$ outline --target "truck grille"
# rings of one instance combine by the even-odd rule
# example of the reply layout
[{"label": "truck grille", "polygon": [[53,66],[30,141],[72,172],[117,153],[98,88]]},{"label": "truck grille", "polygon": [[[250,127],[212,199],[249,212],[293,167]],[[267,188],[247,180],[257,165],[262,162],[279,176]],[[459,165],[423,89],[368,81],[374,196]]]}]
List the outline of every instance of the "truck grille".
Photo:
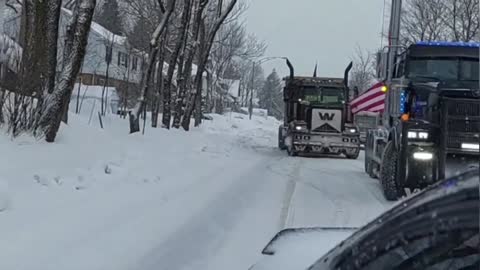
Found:
[{"label": "truck grille", "polygon": [[480,133],[480,120],[458,121],[460,120],[453,119],[449,119],[448,122],[449,132],[474,133]]},{"label": "truck grille", "polygon": [[461,149],[462,143],[478,143],[478,135],[480,132],[480,100],[459,100],[447,99],[446,105],[448,114],[447,123],[447,147],[450,149]]},{"label": "truck grille", "polygon": [[463,143],[468,143],[477,144],[479,143],[478,139],[471,136],[463,136],[459,134],[451,134],[447,139],[447,147],[450,149],[461,149],[462,142]]},{"label": "truck grille", "polygon": [[449,115],[460,116],[479,116],[480,114],[480,102],[478,101],[453,101],[449,102],[448,103],[448,113]]},{"label": "truck grille", "polygon": [[339,133],[339,131],[335,129],[335,128],[328,124],[325,124],[321,126],[314,130],[316,132],[324,132],[335,133]]}]

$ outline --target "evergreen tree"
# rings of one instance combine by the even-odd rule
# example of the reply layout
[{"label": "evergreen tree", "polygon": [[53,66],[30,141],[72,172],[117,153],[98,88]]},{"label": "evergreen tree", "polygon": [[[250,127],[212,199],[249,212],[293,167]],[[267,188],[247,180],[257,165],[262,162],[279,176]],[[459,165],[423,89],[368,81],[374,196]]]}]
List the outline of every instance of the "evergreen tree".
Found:
[{"label": "evergreen tree", "polygon": [[259,93],[259,106],[264,109],[268,110],[269,115],[273,116],[280,119],[283,115],[283,106],[282,89],[281,80],[275,70],[274,69],[270,75],[267,78],[262,89]]},{"label": "evergreen tree", "polygon": [[95,22],[96,22],[108,30],[117,35],[122,35],[123,33],[122,21],[117,0],[105,0],[100,11],[96,14],[95,18]]}]

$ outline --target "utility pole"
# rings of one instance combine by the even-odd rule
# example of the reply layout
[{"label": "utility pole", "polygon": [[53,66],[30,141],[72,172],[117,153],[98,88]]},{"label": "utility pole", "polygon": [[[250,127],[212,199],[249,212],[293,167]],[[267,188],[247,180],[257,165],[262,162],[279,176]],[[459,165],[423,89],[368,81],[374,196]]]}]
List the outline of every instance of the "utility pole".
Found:
[{"label": "utility pole", "polygon": [[[386,69],[387,74],[387,79],[386,83],[389,87],[391,85],[395,66],[395,60],[400,43],[400,34],[401,18],[402,0],[392,0],[392,4],[388,37],[388,55]],[[389,108],[392,96],[390,93],[386,93],[385,104],[385,108]],[[390,114],[385,112],[384,117],[384,121],[388,126],[390,122]]]},{"label": "utility pole", "polygon": [[389,44],[388,67],[387,83],[391,83],[393,77],[393,73],[395,65],[394,61],[400,44],[400,32],[401,18],[402,0],[392,0],[392,4],[391,15],[389,30]]},{"label": "utility pole", "polygon": [[255,70],[255,61],[253,61],[252,73],[251,84],[251,88],[249,104],[249,120],[253,119],[252,118],[253,110],[253,94],[254,88]]}]

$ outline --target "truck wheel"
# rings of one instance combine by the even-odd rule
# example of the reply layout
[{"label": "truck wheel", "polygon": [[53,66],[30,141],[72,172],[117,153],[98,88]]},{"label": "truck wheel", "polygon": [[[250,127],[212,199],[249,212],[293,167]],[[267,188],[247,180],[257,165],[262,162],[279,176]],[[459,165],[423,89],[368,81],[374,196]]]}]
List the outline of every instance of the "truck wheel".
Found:
[{"label": "truck wheel", "polygon": [[399,194],[398,185],[396,181],[397,172],[399,155],[398,151],[396,150],[392,141],[390,141],[386,146],[382,160],[381,168],[380,173],[380,179],[382,186],[385,198],[390,201],[394,201],[398,199]]},{"label": "truck wheel", "polygon": [[280,150],[284,150],[286,149],[285,140],[283,134],[283,127],[281,126],[279,127],[278,136],[278,146]]},{"label": "truck wheel", "polygon": [[295,152],[295,149],[294,151],[293,146],[288,146],[287,148],[287,152],[289,156],[293,156],[291,157],[297,156],[297,152]]},{"label": "truck wheel", "polygon": [[355,154],[348,154],[345,156],[349,159],[358,159],[359,155],[360,150],[359,152],[358,150]]}]

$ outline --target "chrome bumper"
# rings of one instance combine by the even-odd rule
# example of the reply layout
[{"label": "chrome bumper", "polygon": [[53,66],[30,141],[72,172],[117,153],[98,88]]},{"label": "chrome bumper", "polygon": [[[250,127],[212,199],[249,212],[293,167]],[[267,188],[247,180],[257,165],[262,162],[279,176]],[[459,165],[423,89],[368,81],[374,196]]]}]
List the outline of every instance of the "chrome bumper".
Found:
[{"label": "chrome bumper", "polygon": [[297,151],[305,151],[317,153],[328,153],[339,154],[343,153],[352,154],[360,150],[360,139],[358,135],[331,134],[324,134],[298,133],[293,135],[293,145]]}]

